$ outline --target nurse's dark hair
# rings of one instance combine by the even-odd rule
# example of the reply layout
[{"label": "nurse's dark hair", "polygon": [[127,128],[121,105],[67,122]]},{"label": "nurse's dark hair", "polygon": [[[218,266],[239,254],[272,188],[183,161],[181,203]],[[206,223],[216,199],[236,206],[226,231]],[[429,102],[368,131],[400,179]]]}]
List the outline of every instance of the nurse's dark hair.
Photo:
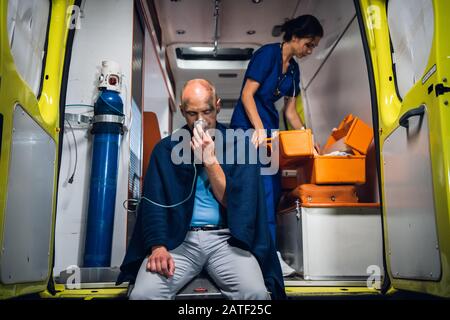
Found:
[{"label": "nurse's dark hair", "polygon": [[286,42],[290,41],[295,35],[298,38],[311,38],[318,37],[322,38],[324,33],[323,28],[321,24],[317,18],[311,15],[302,15],[287,21],[282,25],[281,29],[284,33],[283,40]]}]

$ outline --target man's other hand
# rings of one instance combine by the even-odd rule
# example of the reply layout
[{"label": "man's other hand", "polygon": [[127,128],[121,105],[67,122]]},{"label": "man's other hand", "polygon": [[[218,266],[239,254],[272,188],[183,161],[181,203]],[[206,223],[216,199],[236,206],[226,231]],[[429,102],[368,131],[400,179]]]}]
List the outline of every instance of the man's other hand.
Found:
[{"label": "man's other hand", "polygon": [[157,246],[152,248],[152,252],[148,259],[147,266],[147,270],[158,273],[168,278],[173,277],[175,269],[175,264],[173,258],[164,246]]}]

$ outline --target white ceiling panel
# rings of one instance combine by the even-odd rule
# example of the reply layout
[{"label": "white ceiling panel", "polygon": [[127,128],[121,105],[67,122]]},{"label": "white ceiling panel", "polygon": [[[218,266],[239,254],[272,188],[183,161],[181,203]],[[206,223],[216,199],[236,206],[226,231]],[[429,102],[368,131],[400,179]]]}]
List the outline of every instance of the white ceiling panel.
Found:
[{"label": "white ceiling panel", "polygon": [[[273,26],[283,23],[288,18],[292,18],[297,7],[301,0],[264,0],[255,5],[251,0],[222,0],[219,4],[219,42],[250,43],[263,44],[280,40],[271,35]],[[214,0],[180,0],[176,1],[156,0],[155,3],[162,28],[163,36],[163,43],[168,44],[182,42],[212,43],[214,35]],[[176,30],[183,30],[187,33],[181,35],[177,35]],[[246,34],[250,30],[254,30],[256,34],[250,35]]]},{"label": "white ceiling panel", "polygon": [[[306,85],[318,70],[339,38],[355,16],[354,0],[262,0],[260,4],[255,4],[250,0],[221,0],[219,15],[219,47],[250,47],[257,48],[264,44],[282,41],[281,37],[272,37],[273,26],[282,24],[285,20],[303,14],[313,14],[322,22],[325,34],[319,46],[312,55],[299,61],[301,69],[302,83]],[[177,86],[176,96],[179,95],[180,84],[192,78],[205,78],[215,83],[221,93],[227,98],[235,98],[239,95],[247,63],[231,63],[204,61],[177,63],[175,52],[176,47],[188,44],[195,46],[207,46],[213,44],[214,28],[214,0],[154,0],[161,26],[163,37],[163,44],[167,46],[168,60],[171,66]],[[219,78],[218,74],[224,71],[237,73],[237,77],[229,79]],[[185,30],[183,35],[177,34],[176,30]],[[246,34],[250,30],[254,30],[256,34],[250,35]]]},{"label": "white ceiling panel", "polygon": [[[214,32],[214,0],[182,0],[176,1],[156,0],[155,3],[163,35],[163,42],[167,47],[168,60],[176,81],[176,95],[178,99],[180,89],[186,80],[197,78],[206,78],[216,85],[219,94],[223,99],[236,99],[240,92],[243,79],[248,62],[230,61],[181,61],[176,59],[175,48],[185,46],[203,46],[213,44]],[[281,37],[272,37],[272,27],[282,23],[287,19],[293,17],[300,0],[264,0],[259,4],[255,4],[250,0],[221,0],[219,7],[219,47],[229,47],[252,48],[256,49],[263,44],[281,41]],[[220,78],[218,73],[236,73],[236,78]],[[184,30],[185,34],[181,35],[177,34],[177,30]],[[246,33],[250,30],[254,30],[256,34],[250,35]]]}]

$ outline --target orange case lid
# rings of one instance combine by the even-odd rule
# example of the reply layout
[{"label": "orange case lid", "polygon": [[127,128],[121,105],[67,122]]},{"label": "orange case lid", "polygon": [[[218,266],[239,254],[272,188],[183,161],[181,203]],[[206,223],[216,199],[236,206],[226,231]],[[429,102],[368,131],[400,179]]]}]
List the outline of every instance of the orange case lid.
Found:
[{"label": "orange case lid", "polygon": [[298,130],[280,131],[279,136],[281,153],[283,157],[288,158],[303,156],[313,157],[313,149],[312,134],[310,129],[306,129],[304,130]]},{"label": "orange case lid", "polygon": [[373,129],[357,117],[355,117],[349,113],[339,125],[336,131],[332,132],[324,148],[324,152],[327,148],[328,149],[340,139],[344,138],[344,143],[352,149],[357,152],[354,154],[367,154],[368,149],[373,139]]}]

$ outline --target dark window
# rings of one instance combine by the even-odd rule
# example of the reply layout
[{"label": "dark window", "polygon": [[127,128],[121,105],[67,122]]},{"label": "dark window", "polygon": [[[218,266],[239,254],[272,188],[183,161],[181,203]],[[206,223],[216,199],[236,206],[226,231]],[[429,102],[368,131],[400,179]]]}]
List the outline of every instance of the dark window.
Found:
[{"label": "dark window", "polygon": [[247,48],[243,49],[239,48],[219,48],[215,56],[212,48],[208,51],[204,51],[209,49],[205,47],[199,50],[194,48],[182,47],[184,48],[177,48],[176,51],[177,58],[183,60],[208,60],[241,61],[246,61],[251,59],[254,49],[252,48]]}]

